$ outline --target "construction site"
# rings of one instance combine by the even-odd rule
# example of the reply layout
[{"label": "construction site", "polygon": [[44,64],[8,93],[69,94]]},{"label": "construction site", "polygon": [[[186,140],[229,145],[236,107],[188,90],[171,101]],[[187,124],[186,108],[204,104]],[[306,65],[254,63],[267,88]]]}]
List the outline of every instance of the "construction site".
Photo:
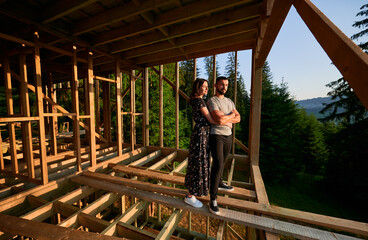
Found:
[{"label": "construction site", "polygon": [[[245,239],[368,239],[368,223],[355,221],[270,205],[259,165],[262,82],[262,68],[290,8],[294,7],[320,45],[354,91],[364,106],[368,108],[368,79],[360,76],[368,76],[368,56],[308,0],[92,0],[0,0],[0,75],[5,94],[1,101],[2,106],[6,106],[7,114],[0,116],[2,150],[0,154],[0,239]],[[194,60],[194,79],[196,79],[196,59],[214,55],[213,69],[216,69],[216,54],[252,50],[251,106],[249,118],[249,147],[239,141],[234,129],[232,150],[226,164],[226,182],[235,188],[232,192],[219,191],[218,203],[221,210],[219,215],[212,214],[208,209],[209,196],[197,198],[206,204],[201,208],[193,208],[182,201],[187,191],[183,187],[189,149],[179,149],[179,99],[190,100],[189,93],[179,89],[179,61]],[[175,96],[175,138],[175,147],[164,146],[164,113],[163,84],[169,84]],[[150,78],[149,71],[153,71],[159,78],[159,146],[150,145]],[[164,75],[164,66],[174,62],[176,71],[174,79]],[[72,102],[62,103],[57,101],[57,95],[62,92],[69,95]],[[122,88],[122,75],[130,77],[128,87]],[[123,118],[129,118],[129,132],[125,130]],[[241,172],[244,180],[234,179],[234,175]],[[143,96],[137,96],[135,88],[139,85]],[[236,154],[235,146],[241,149],[247,154]],[[136,102],[139,97],[142,107],[137,111]],[[129,109],[123,109],[123,102],[129,102]],[[137,142],[137,131],[143,140]],[[129,141],[124,141],[124,135],[129,136]],[[236,104],[236,82],[235,78],[235,100]],[[32,105],[37,111],[31,111]]]}]

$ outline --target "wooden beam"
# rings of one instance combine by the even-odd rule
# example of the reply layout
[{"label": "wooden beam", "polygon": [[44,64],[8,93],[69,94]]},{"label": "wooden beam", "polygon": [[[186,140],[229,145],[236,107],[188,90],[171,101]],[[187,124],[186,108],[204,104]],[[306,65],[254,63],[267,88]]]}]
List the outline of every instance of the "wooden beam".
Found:
[{"label": "wooden beam", "polygon": [[74,148],[76,159],[77,168],[78,172],[82,171],[81,162],[82,164],[81,155],[80,131],[80,129],[79,120],[80,122],[79,113],[79,93],[78,89],[79,87],[78,72],[77,59],[76,50],[77,50],[76,46],[73,46],[72,68],[72,82],[71,86],[72,90],[71,94],[72,96],[72,111],[76,114],[73,118],[73,132]]},{"label": "wooden beam", "polygon": [[[35,178],[34,167],[33,153],[32,136],[31,122],[30,121],[22,123],[22,134],[23,142],[22,140],[23,148],[23,157],[27,163],[28,177],[31,178]],[[26,60],[26,56],[22,54],[19,58],[20,70],[20,76],[22,80],[20,88],[21,92],[21,104],[24,117],[31,117],[30,112],[29,97],[27,85],[28,83],[27,71]]]},{"label": "wooden beam", "polygon": [[[56,116],[52,116],[50,119],[51,123],[49,132],[50,134],[51,154],[53,155],[57,155],[57,139],[56,139],[58,131],[57,121],[57,117]],[[50,72],[48,77],[49,77],[48,81],[49,97],[51,99],[56,103],[56,92],[54,91],[53,76],[51,72]],[[49,104],[49,112],[52,113],[56,113],[57,111],[55,107],[51,104]]]},{"label": "wooden beam", "polygon": [[111,129],[111,101],[110,86],[110,82],[106,82],[106,81],[102,83],[103,85],[103,115],[104,133],[104,137],[108,142],[112,142]]},{"label": "wooden beam", "polygon": [[121,93],[121,83],[122,77],[120,69],[120,62],[118,57],[116,57],[115,62],[115,75],[116,81],[115,85],[116,93],[116,134],[117,148],[118,156],[122,156],[122,125],[121,106],[121,100],[122,102]]},{"label": "wooden beam", "polygon": [[48,181],[47,162],[46,155],[46,148],[45,125],[43,105],[42,81],[41,76],[41,67],[40,56],[39,41],[39,37],[38,32],[34,32],[34,42],[35,46],[34,47],[35,79],[36,90],[37,108],[39,119],[38,129],[39,131],[39,144],[40,150],[39,148],[40,153],[41,169],[42,177],[41,175],[42,184],[46,184]]},{"label": "wooden beam", "polygon": [[88,100],[89,98],[88,114],[90,115],[89,122],[90,131],[89,132],[89,136],[90,156],[90,163],[92,167],[96,166],[96,143],[95,130],[94,132],[95,126],[95,113],[94,104],[92,104],[93,100],[93,67],[92,52],[88,52],[88,74],[87,78],[88,84]]},{"label": "wooden beam", "polygon": [[[167,206],[194,212],[205,216],[209,216],[218,219],[256,228],[278,234],[304,239],[346,239],[358,239],[352,237],[312,228],[282,221],[231,210],[221,208],[219,215],[215,215],[209,212],[208,207],[196,208],[191,207],[182,201],[184,200],[148,192],[137,189],[134,190],[111,183],[107,185],[105,181],[100,181],[93,179],[79,176],[72,179],[74,180],[78,179],[78,183],[88,185],[100,189],[117,193],[124,194],[148,201],[155,202]],[[355,228],[358,226],[354,225],[352,226]],[[346,229],[346,225],[344,225],[344,229]],[[249,203],[253,202],[243,201]]]},{"label": "wooden beam", "polygon": [[211,50],[211,49],[223,47],[233,45],[237,43],[243,43],[245,48],[247,46],[246,42],[251,41],[252,43],[256,35],[256,31],[242,33],[235,35],[222,37],[214,40],[210,40],[199,43],[194,45],[190,45],[183,47],[184,53],[178,49],[174,49],[163,52],[152,53],[140,56],[132,59],[136,64],[142,64],[147,62],[147,59],[150,59],[150,61],[166,59],[171,57],[194,53],[206,50]]},{"label": "wooden beam", "polygon": [[299,14],[321,46],[348,83],[353,89],[355,93],[362,103],[368,110],[368,79],[361,76],[368,76],[368,55],[359,47],[336,26],[312,3],[308,0],[298,0],[293,3]]},{"label": "wooden beam", "polygon": [[256,50],[256,54],[255,58],[257,59],[257,63],[256,68],[261,68],[266,60],[269,53],[275,40],[288,13],[292,4],[293,0],[274,0],[274,2],[271,10],[269,9],[266,11],[270,11],[269,16],[264,16],[261,20],[260,31],[259,29],[260,35],[258,39],[258,47]]},{"label": "wooden beam", "polygon": [[170,239],[175,229],[178,225],[184,212],[183,210],[179,209],[177,209],[172,213],[170,217],[167,221],[162,229],[155,239],[158,240],[166,240]]},{"label": "wooden beam", "polygon": [[179,89],[180,67],[178,62],[176,62],[175,65],[175,105],[176,103],[175,112],[175,131],[176,135],[175,140],[175,146],[178,150],[179,148],[179,109]]},{"label": "wooden beam", "polygon": [[90,17],[76,23],[73,28],[73,35],[76,36],[102,27],[122,20],[130,18],[137,15],[151,10],[155,8],[163,5],[168,3],[168,0],[158,0],[154,1],[146,0],[142,0],[138,6],[132,2],[125,3],[115,7],[108,10],[102,11],[102,12]]},{"label": "wooden beam", "polygon": [[151,31],[155,29],[163,27],[188,20],[194,18],[207,15],[212,13],[217,12],[243,4],[253,2],[250,0],[230,0],[226,1],[216,0],[212,1],[210,5],[206,0],[201,0],[166,12],[159,15],[157,17],[154,24],[150,25],[144,20],[136,21],[132,24],[106,32],[102,35],[96,37],[95,42],[102,44],[117,40],[122,39],[143,33]]},{"label": "wooden beam", "polygon": [[149,124],[149,69],[145,67],[144,72],[144,113],[144,145],[147,146],[149,145],[149,133],[150,129]]},{"label": "wooden beam", "polygon": [[53,240],[69,239],[72,240],[88,239],[95,240],[99,239],[100,240],[115,240],[122,239],[115,237],[102,235],[97,233],[78,231],[80,230],[69,229],[41,222],[33,221],[28,220],[12,216],[5,215],[0,213],[0,230],[4,232],[18,235],[23,236],[31,237],[36,239]]},{"label": "wooden beam", "polygon": [[163,81],[163,65],[160,65],[159,68],[159,146],[162,147],[164,146],[163,137],[164,133],[163,132],[164,125],[163,118]]},{"label": "wooden beam", "polygon": [[71,13],[76,11],[93,3],[97,1],[98,0],[59,0],[46,7],[48,8],[43,10],[43,19],[42,23],[46,24],[56,20]]},{"label": "wooden beam", "polygon": [[[235,23],[229,26],[223,26],[213,29],[207,30],[197,33],[176,38],[175,41],[175,45],[165,41],[134,49],[126,51],[122,53],[122,58],[129,59],[153,53],[161,52],[172,49],[176,49],[182,47],[189,47],[189,46],[208,41],[241,34],[243,33],[254,32],[257,30],[258,23],[258,19],[252,19],[252,20]],[[205,38],[202,36],[206,36]]]},{"label": "wooden beam", "polygon": [[[198,32],[208,29],[212,29],[221,26],[225,24],[230,24],[245,20],[256,18],[260,17],[260,4],[253,4],[240,7],[226,11],[214,14],[205,18],[196,19],[173,27],[169,27],[169,35],[167,36],[158,31],[154,31],[146,34],[146,35],[134,37],[128,40],[124,40],[115,43],[111,46],[111,50],[113,53],[120,52],[148,45],[155,43]],[[94,43],[98,45],[97,41]]]},{"label": "wooden beam", "polygon": [[251,97],[250,118],[250,122],[249,145],[249,155],[251,164],[259,165],[259,155],[260,133],[261,109],[262,85],[262,67],[256,67],[258,66],[257,62],[255,58],[255,53],[253,49],[252,75],[251,86]]},{"label": "wooden beam", "polygon": [[134,114],[136,110],[135,98],[135,80],[133,76],[135,76],[135,72],[133,69],[130,78],[130,110],[132,114],[130,116],[130,137],[131,147],[134,151],[134,147],[136,140],[135,127],[136,129],[135,120],[135,116]]},{"label": "wooden beam", "polygon": [[[4,68],[5,86],[6,101],[7,107],[7,112],[8,116],[12,116],[14,113],[13,99],[12,94],[12,90],[11,75],[9,58],[7,56],[3,61]],[[11,162],[12,168],[12,172],[16,174],[17,173],[19,172],[18,167],[18,162],[16,148],[16,143],[15,126],[12,122],[8,124],[9,137],[10,149]]]},{"label": "wooden beam", "polygon": [[[100,86],[99,81],[95,79],[94,84],[94,96],[95,114],[95,129],[96,133],[101,134],[100,127],[100,106],[99,102]],[[106,140],[106,137],[105,138]]]},{"label": "wooden beam", "polygon": [[115,83],[117,81],[115,80],[99,76],[94,76],[94,79],[102,81],[107,82]]}]

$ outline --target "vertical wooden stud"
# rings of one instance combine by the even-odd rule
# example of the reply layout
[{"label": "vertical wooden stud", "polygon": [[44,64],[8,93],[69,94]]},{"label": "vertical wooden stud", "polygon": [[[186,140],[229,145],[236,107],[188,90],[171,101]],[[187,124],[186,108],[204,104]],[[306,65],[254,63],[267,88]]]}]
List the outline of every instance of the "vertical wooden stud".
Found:
[{"label": "vertical wooden stud", "polygon": [[[87,68],[87,74],[86,78],[83,79],[84,98],[84,107],[85,115],[90,115],[89,102],[88,77],[88,65]],[[90,124],[88,120],[87,118],[85,123],[89,130],[85,129],[85,137],[88,142],[90,141],[90,133],[89,135],[90,128]]]},{"label": "vertical wooden stud", "polygon": [[44,122],[43,99],[42,87],[41,72],[41,65],[40,56],[39,41],[39,37],[38,32],[35,32],[34,41],[35,46],[34,47],[35,72],[36,94],[39,119],[39,145],[41,168],[41,176],[42,184],[48,184],[48,174],[46,154],[46,149],[45,126]]},{"label": "vertical wooden stud", "polygon": [[160,65],[159,72],[159,141],[160,147],[162,147],[164,146],[163,139],[163,129],[164,125],[163,120],[163,65]]},{"label": "vertical wooden stud", "polygon": [[110,83],[108,82],[103,82],[103,113],[104,133],[104,137],[109,143],[112,141],[111,136],[111,104]]},{"label": "vertical wooden stud", "polygon": [[122,101],[121,94],[121,80],[122,78],[120,68],[120,59],[117,57],[115,61],[115,73],[116,81],[115,85],[116,91],[116,132],[117,150],[118,156],[122,156],[122,124],[121,105],[121,99]]},{"label": "vertical wooden stud", "polygon": [[[57,121],[57,116],[54,116],[50,117],[50,128],[49,132],[50,134],[51,154],[53,155],[57,155],[57,134],[58,130]],[[52,74],[50,71],[48,82],[49,96],[55,103],[56,101],[56,93],[54,90],[54,86],[53,81]],[[57,111],[55,107],[51,104],[49,104],[49,112],[52,113],[56,113]]]},{"label": "vertical wooden stud", "polygon": [[216,77],[217,79],[216,72],[216,55],[213,55],[213,95],[217,94],[216,93],[216,89],[214,85],[216,84]]},{"label": "vertical wooden stud", "polygon": [[[4,163],[3,150],[1,147],[0,156],[0,170],[4,170],[5,166]],[[0,145],[2,148],[2,143],[1,128],[0,131]]]},{"label": "vertical wooden stud", "polygon": [[71,83],[72,101],[72,111],[76,114],[73,118],[73,132],[74,146],[74,150],[77,161],[77,172],[82,171],[81,162],[82,164],[81,157],[81,150],[80,135],[80,131],[79,120],[80,122],[79,113],[79,95],[78,90],[79,86],[78,75],[77,58],[76,51],[77,50],[76,46],[73,46],[72,67],[72,72],[73,74]]},{"label": "vertical wooden stud", "polygon": [[195,81],[197,77],[197,62],[195,57],[193,60],[193,81]]},{"label": "vertical wooden stud", "polygon": [[[27,163],[28,178],[35,178],[33,155],[32,137],[31,124],[30,120],[26,122],[22,122],[23,153],[23,157]],[[21,104],[23,112],[23,117],[30,117],[30,110],[28,90],[27,66],[26,65],[26,56],[22,54],[19,58],[21,83],[20,87],[21,93]]]},{"label": "vertical wooden stud", "polygon": [[179,64],[177,61],[175,64],[175,70],[176,68],[175,75],[175,101],[176,105],[175,118],[176,131],[175,145],[176,149],[179,149],[179,72]]},{"label": "vertical wooden stud", "polygon": [[144,113],[145,131],[145,144],[143,145],[148,146],[149,144],[149,70],[150,69],[146,68],[144,70],[144,86],[145,84],[144,91],[144,99],[145,103],[144,106],[145,108]]},{"label": "vertical wooden stud", "polygon": [[100,81],[96,79],[94,81],[95,87],[94,85],[95,93],[94,95],[95,99],[94,98],[95,106],[95,113],[96,117],[95,118],[96,120],[95,125],[95,129],[96,133],[100,134],[101,133],[100,128],[100,108],[99,99],[100,85]]},{"label": "vertical wooden stud", "polygon": [[[7,56],[3,61],[4,68],[5,84],[6,90],[5,88],[7,107],[7,112],[8,116],[12,116],[14,114],[14,110],[12,92],[11,74],[10,67],[9,59]],[[13,173],[18,173],[19,171],[18,167],[18,163],[16,147],[15,124],[13,122],[9,122],[8,125],[10,148],[11,161],[12,169]]]},{"label": "vertical wooden stud", "polygon": [[94,97],[93,84],[93,61],[92,57],[93,53],[89,51],[88,56],[88,86],[88,102],[90,103],[88,107],[89,111],[89,126],[90,132],[89,130],[90,160],[90,166],[96,166],[96,140],[95,133],[94,128],[95,130],[95,111],[93,101]]},{"label": "vertical wooden stud", "polygon": [[[234,82],[234,104],[236,108],[237,100],[237,62],[237,51],[235,51],[235,66],[234,73],[235,71]],[[235,123],[233,126],[232,145],[232,153],[234,156],[235,152],[235,133],[236,135]]]},{"label": "vertical wooden stud", "polygon": [[135,70],[132,70],[131,72],[130,81],[131,79],[130,90],[130,113],[131,111],[130,120],[130,136],[131,146],[131,150],[134,151],[135,139],[136,139],[135,134],[135,94],[135,77],[134,79],[135,74]]}]

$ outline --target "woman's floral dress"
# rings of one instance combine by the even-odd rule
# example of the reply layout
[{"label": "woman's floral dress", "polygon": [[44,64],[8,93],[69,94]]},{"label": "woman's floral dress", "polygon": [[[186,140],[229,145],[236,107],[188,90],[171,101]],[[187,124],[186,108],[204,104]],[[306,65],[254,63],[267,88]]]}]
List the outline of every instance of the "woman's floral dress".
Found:
[{"label": "woman's floral dress", "polygon": [[200,110],[202,107],[206,107],[205,101],[201,98],[194,98],[189,101],[191,102],[193,118],[195,122],[195,125],[191,136],[189,150],[187,172],[185,178],[185,186],[188,190],[191,195],[200,196],[204,196],[208,195],[209,181],[210,174],[209,169],[210,164],[209,161],[209,140],[210,124]]}]

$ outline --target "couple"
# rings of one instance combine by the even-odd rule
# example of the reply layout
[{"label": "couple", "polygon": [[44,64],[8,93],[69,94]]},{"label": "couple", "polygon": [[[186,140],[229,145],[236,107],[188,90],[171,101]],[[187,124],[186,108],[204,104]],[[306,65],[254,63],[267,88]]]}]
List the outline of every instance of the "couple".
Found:
[{"label": "couple", "polygon": [[[216,95],[207,101],[208,109],[202,97],[208,94],[208,83],[206,79],[197,78],[193,84],[192,92],[190,101],[192,109],[195,126],[192,132],[189,149],[187,173],[185,179],[185,186],[189,190],[183,202],[200,209],[203,205],[195,196],[207,196],[210,187],[210,199],[209,210],[215,214],[219,214],[219,209],[217,203],[217,193],[219,188],[230,192],[234,189],[222,181],[223,168],[232,145],[232,124],[240,122],[240,116],[232,100],[224,96],[228,88],[229,80],[225,77],[218,77],[214,86],[216,89]],[[210,164],[209,151],[210,149],[213,160],[211,171],[209,171]]]}]

